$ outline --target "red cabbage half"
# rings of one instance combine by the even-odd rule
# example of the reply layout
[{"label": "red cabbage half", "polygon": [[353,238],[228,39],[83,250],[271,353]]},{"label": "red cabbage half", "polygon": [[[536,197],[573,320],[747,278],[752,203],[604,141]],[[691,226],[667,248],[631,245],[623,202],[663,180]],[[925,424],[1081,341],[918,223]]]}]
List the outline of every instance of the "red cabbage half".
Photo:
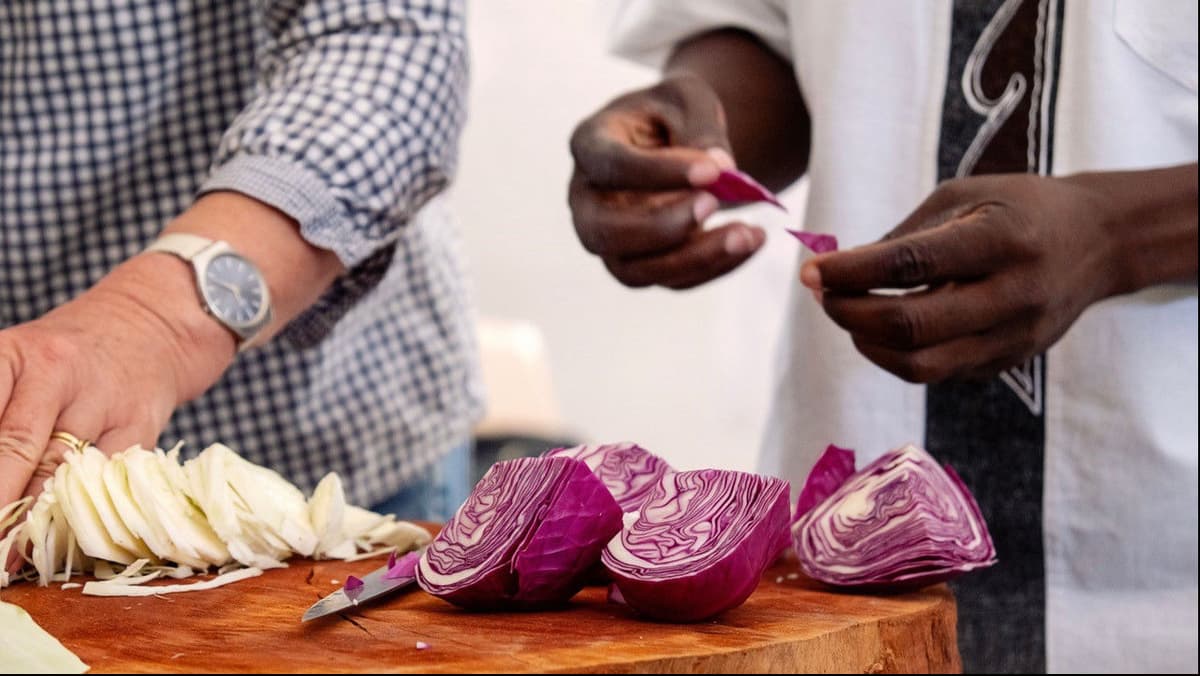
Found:
[{"label": "red cabbage half", "polygon": [[984,519],[970,492],[948,465],[944,470],[926,451],[910,445],[888,452],[850,477],[827,498],[799,517],[792,527],[793,545],[804,573],[830,585],[872,587],[913,587],[943,581],[975,569],[995,564],[995,550]]},{"label": "red cabbage half", "polygon": [[523,457],[496,463],[478,483],[466,501],[432,541],[416,565],[417,582],[426,591],[462,607],[474,609],[533,608],[563,603],[583,587],[588,570],[597,562],[602,548],[622,528],[621,510],[603,483],[581,461],[565,457]]},{"label": "red cabbage half", "polygon": [[781,531],[786,531],[789,514],[788,484],[780,479],[730,470],[707,469],[666,475],[655,487],[639,513],[626,514],[626,527],[606,547],[601,558],[625,603],[649,618],[678,622],[701,621],[742,604],[755,589],[766,567],[773,561]]},{"label": "red cabbage half", "polygon": [[633,443],[622,443],[599,445],[585,445],[550,450],[543,455],[550,457],[571,457],[586,463],[595,475],[603,481],[623,511],[628,512],[637,511],[662,477],[675,471],[666,461]]}]

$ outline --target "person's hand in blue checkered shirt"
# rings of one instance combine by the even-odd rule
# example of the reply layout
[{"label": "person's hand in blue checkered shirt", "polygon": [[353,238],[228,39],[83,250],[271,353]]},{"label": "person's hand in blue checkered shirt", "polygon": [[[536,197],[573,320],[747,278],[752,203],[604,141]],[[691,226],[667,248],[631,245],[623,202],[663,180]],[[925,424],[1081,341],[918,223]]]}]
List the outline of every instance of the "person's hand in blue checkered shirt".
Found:
[{"label": "person's hand in blue checkered shirt", "polygon": [[[172,255],[150,251],[131,258],[82,295],[34,320],[0,332],[0,506],[26,495],[37,495],[70,446],[50,438],[59,429],[113,454],[137,443],[151,449],[176,406],[205,392],[234,360],[236,337],[203,310],[190,265]],[[299,234],[295,222],[277,210],[241,194],[223,191],[208,194],[169,225],[165,232],[193,234],[228,242],[260,267],[270,287],[275,315],[263,338],[268,338],[312,303],[344,269],[335,254],[309,245]]]},{"label": "person's hand in blue checkered shirt", "polygon": [[[457,0],[279,0],[196,3],[5,0],[0,8],[0,506],[37,491],[67,450],[54,431],[93,441],[107,454],[137,443],[167,447],[185,440],[184,458],[215,442],[225,443],[250,460],[277,470],[307,492],[330,470],[342,475],[349,501],[371,507],[419,481],[453,448],[462,446],[482,408],[471,323],[453,223],[435,197],[451,182],[464,114],[467,61],[464,3]],[[189,265],[171,255],[141,252],[165,229],[227,241],[264,271],[273,298],[275,338],[236,355],[234,335],[203,311]]]}]

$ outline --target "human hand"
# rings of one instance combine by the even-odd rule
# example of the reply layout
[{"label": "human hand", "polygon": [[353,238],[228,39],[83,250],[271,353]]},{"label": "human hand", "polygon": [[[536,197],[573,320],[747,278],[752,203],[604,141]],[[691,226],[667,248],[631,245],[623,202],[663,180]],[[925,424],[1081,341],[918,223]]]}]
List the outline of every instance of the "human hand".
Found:
[{"label": "human hand", "polygon": [[68,449],[67,444],[49,437],[56,429],[90,441],[107,453],[115,453],[137,443],[152,447],[175,407],[206,389],[231,361],[235,351],[233,336],[203,314],[187,265],[171,256],[154,254],[135,257],[82,295],[35,320],[0,331],[0,505],[6,505],[26,495],[37,495]]},{"label": "human hand", "polygon": [[[1087,306],[1118,291],[1122,283],[1113,264],[1118,248],[1102,194],[1070,179],[1018,174],[1002,174],[951,180],[940,185],[920,207],[878,243],[812,258],[801,268],[801,282],[814,290],[828,316],[850,333],[857,349],[872,362],[906,380],[916,382],[988,378],[1039,353],[1058,340]],[[903,295],[879,293],[879,289],[910,289]]]},{"label": "human hand", "polygon": [[720,206],[715,197],[699,189],[715,181],[720,170],[734,168],[721,103],[708,84],[696,76],[678,75],[666,79],[659,85],[620,96],[576,127],[569,144],[576,164],[568,191],[576,233],[586,249],[600,257],[612,275],[630,287],[660,285],[675,289],[691,288],[727,273],[748,259],[766,241],[763,230],[739,222],[705,231],[700,224]]}]

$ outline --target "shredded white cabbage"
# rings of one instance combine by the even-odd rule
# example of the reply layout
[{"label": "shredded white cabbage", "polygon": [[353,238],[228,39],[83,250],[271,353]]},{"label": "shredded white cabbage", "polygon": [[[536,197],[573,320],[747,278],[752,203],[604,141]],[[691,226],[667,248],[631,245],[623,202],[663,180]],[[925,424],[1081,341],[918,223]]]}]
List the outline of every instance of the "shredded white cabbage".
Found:
[{"label": "shredded white cabbage", "polygon": [[[216,443],[188,462],[179,463],[179,445],[167,452],[134,446],[109,458],[93,447],[69,453],[36,500],[26,498],[0,509],[0,532],[12,527],[0,542],[0,562],[15,551],[28,564],[15,577],[0,568],[0,589],[16,579],[37,579],[39,585],[68,581],[74,573],[89,573],[99,581],[87,582],[82,593],[112,595],[151,595],[212,588],[259,574],[265,569],[285,566],[292,555],[353,560],[389,551],[407,552],[428,542],[431,536],[420,526],[347,504],[338,474],[327,474],[309,499],[278,473],[245,460],[227,447]],[[181,579],[216,569],[216,579],[190,584],[136,586],[157,578]]]},{"label": "shredded white cabbage", "polygon": [[[100,596],[151,596],[192,591],[208,590],[245,579],[260,576],[263,572],[260,568],[243,568],[222,574],[210,580],[185,584],[176,584],[149,586],[136,586],[147,580],[140,579],[97,581],[88,581],[83,588],[82,594]],[[144,577],[157,577],[156,573]]]}]

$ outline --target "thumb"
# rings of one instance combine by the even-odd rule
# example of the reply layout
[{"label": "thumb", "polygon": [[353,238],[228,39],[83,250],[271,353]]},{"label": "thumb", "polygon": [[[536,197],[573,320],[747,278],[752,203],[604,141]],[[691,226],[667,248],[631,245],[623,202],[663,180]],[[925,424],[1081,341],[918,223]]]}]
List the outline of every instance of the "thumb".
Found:
[{"label": "thumb", "polygon": [[[736,166],[728,133],[725,113],[721,101],[710,85],[702,79],[693,75],[681,74],[669,77],[652,89],[657,103],[656,112],[667,133],[668,144],[672,147],[691,148],[705,151],[718,170],[733,170]],[[706,185],[715,178],[699,183],[692,185]]]},{"label": "thumb", "polygon": [[624,94],[578,125],[570,138],[570,149],[578,171],[590,187],[605,190],[675,190],[707,186],[716,180],[720,172],[734,167],[719,100],[708,85],[697,77],[671,77],[652,87]]}]

